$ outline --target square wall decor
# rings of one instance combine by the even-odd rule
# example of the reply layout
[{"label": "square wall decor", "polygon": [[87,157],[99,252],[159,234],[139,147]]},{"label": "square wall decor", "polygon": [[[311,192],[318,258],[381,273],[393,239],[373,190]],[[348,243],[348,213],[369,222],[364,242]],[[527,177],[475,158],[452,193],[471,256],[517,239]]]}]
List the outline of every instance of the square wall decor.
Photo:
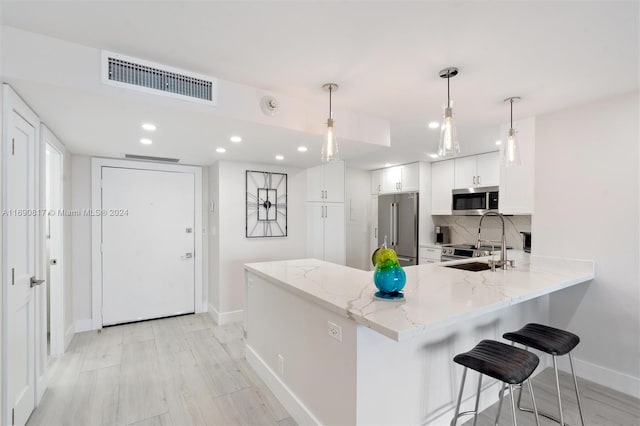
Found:
[{"label": "square wall decor", "polygon": [[267,237],[287,237],[287,174],[247,170],[246,175],[246,238]]}]

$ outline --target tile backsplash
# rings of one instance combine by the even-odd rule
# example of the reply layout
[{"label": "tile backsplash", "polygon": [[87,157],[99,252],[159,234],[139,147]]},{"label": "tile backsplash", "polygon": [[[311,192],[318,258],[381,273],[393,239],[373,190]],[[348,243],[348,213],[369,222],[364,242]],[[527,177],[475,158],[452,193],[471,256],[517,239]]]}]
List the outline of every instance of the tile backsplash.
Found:
[{"label": "tile backsplash", "polygon": [[[439,216],[435,215],[431,217],[435,226],[448,226],[450,234],[451,243],[456,244],[475,243],[477,236],[480,216]],[[507,245],[519,250],[523,250],[522,239],[520,232],[531,232],[531,215],[518,215],[516,216],[504,216],[506,237]],[[486,217],[483,222],[482,239],[487,239],[500,241],[501,237],[501,224],[499,218],[495,217]]]}]

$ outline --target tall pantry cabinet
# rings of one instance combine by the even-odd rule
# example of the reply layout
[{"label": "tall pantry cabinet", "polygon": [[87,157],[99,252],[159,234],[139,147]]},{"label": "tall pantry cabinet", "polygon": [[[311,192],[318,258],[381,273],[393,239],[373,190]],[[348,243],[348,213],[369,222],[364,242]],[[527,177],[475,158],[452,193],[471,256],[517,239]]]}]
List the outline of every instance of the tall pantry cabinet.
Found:
[{"label": "tall pantry cabinet", "polygon": [[346,261],[345,201],[345,163],[341,161],[336,161],[318,166],[306,170],[307,186],[306,208],[307,212],[307,256],[343,265]]}]

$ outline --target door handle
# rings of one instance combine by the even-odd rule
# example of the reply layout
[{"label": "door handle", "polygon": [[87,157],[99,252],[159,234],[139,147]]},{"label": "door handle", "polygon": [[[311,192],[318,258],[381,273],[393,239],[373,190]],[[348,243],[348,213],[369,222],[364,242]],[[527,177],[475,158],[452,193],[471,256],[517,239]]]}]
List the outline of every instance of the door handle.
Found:
[{"label": "door handle", "polygon": [[187,253],[183,256],[181,257],[184,259],[189,259],[193,258],[193,254],[191,253]]},{"label": "door handle", "polygon": [[30,287],[32,288],[39,285],[43,284],[45,280],[37,280],[34,275],[33,277],[30,278]]}]

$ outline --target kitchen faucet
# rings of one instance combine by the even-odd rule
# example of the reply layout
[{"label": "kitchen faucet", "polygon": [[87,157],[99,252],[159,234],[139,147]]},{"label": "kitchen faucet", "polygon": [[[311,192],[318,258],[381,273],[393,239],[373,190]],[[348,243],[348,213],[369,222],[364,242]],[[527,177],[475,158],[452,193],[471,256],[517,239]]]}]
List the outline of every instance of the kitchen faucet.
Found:
[{"label": "kitchen faucet", "polygon": [[501,244],[500,257],[500,261],[489,261],[494,271],[496,266],[506,270],[508,265],[513,267],[513,261],[508,261],[506,253],[506,243],[505,224],[503,215],[499,213],[490,211],[483,214],[480,220],[477,238],[475,246],[479,250],[481,243],[493,243],[498,242],[493,240],[481,240],[481,233],[482,225],[483,221],[486,216],[496,216],[500,219],[502,226]]}]

